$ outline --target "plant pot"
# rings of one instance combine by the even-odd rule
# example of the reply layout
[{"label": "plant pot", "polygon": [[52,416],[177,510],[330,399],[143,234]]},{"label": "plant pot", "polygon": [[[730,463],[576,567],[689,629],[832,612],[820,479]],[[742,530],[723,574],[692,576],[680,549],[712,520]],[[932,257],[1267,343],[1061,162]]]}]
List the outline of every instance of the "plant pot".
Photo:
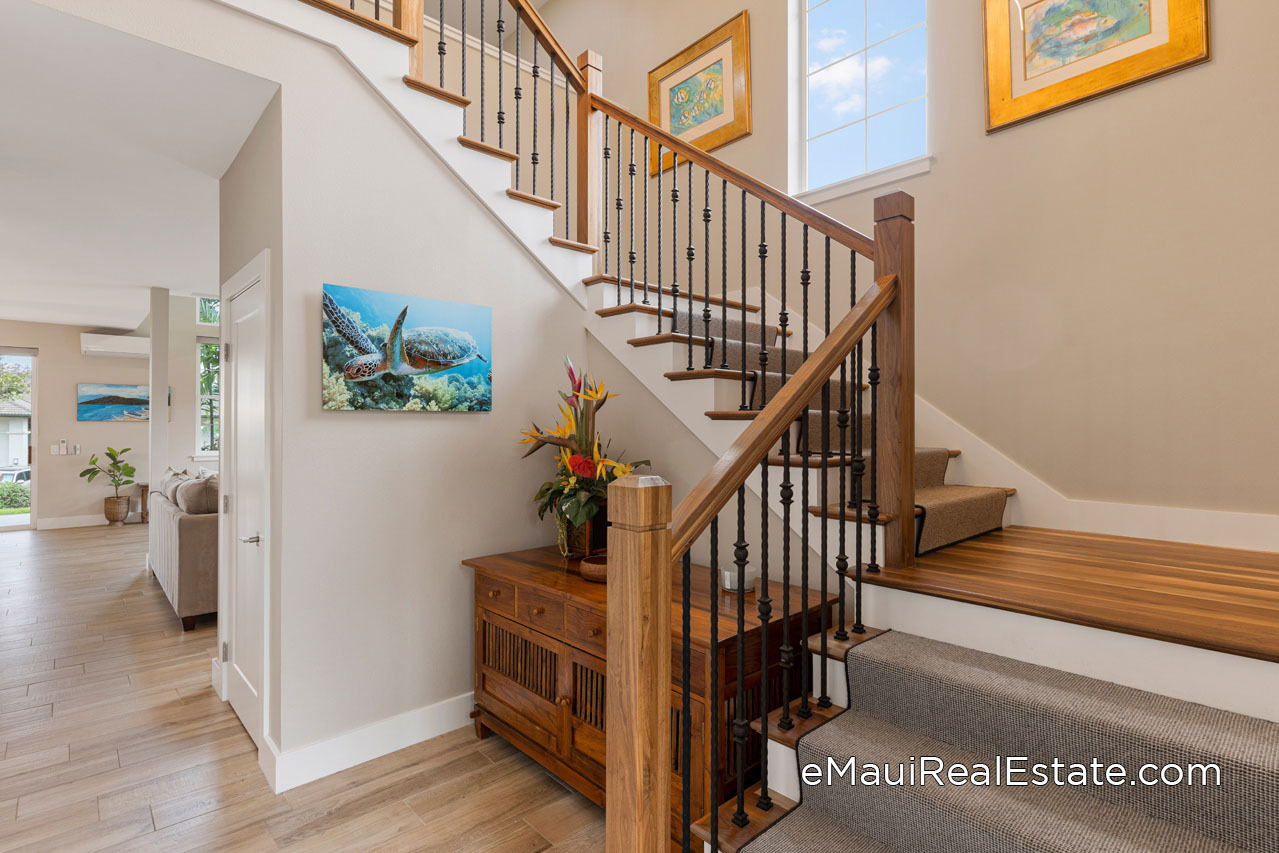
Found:
[{"label": "plant pot", "polygon": [[126,496],[104,498],[104,514],[110,526],[123,526],[124,522],[128,515],[129,510],[130,498]]},{"label": "plant pot", "polygon": [[583,558],[579,564],[579,573],[584,580],[597,583],[607,583],[607,558],[604,554]]},{"label": "plant pot", "polygon": [[607,513],[607,501],[603,501],[597,514],[580,526],[568,524],[566,532],[569,555],[575,557],[591,557],[605,554],[607,549],[607,530],[608,526]]}]

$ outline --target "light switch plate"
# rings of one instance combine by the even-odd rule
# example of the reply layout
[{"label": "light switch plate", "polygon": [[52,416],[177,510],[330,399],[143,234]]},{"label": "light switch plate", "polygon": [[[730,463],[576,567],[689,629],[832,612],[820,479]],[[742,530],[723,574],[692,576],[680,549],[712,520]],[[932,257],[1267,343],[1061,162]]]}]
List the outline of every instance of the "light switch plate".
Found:
[{"label": "light switch plate", "polygon": [[51,455],[60,455],[60,445],[54,444],[50,446],[50,451]]}]

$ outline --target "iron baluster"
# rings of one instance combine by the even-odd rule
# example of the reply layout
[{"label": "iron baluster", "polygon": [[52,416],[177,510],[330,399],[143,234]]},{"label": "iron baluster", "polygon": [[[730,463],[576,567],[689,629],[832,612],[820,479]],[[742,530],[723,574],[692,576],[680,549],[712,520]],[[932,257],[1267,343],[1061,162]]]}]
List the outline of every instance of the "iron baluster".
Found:
[{"label": "iron baluster", "polygon": [[[532,194],[537,195],[538,166],[539,162],[538,139],[538,95],[540,74],[539,57],[539,42],[534,32],[533,55],[533,60],[531,68],[532,86],[532,148],[530,158],[532,177]],[[607,159],[608,151],[606,147],[605,155]],[[607,133],[605,139],[607,145]],[[462,6],[465,8],[465,1]]]},{"label": "iron baluster", "polygon": [[621,218],[623,208],[622,165],[622,132],[623,126],[621,121],[616,121],[616,146],[617,150],[616,165],[616,183],[617,195],[615,199],[616,271],[618,286],[618,302],[620,305],[621,295],[622,249]]},{"label": "iron baluster", "polygon": [[741,401],[738,409],[745,411],[751,409],[747,395],[747,369],[746,365],[747,349],[747,326],[745,305],[746,277],[747,203],[747,192],[742,189],[741,204],[741,288],[740,297],[741,355]]},{"label": "iron baluster", "polygon": [[[820,612],[820,658],[823,663],[820,672],[820,692],[817,706],[828,709],[832,704],[828,693],[828,668],[826,664],[829,638],[828,633],[828,619],[829,609],[826,605],[828,590],[828,561],[829,527],[823,518],[821,529],[821,598],[822,606]],[[822,443],[820,484],[823,513],[827,512],[829,507],[829,461],[831,457],[830,446],[830,383],[829,378],[822,387],[822,418],[821,427]],[[830,333],[830,237],[824,239],[825,250],[824,299],[824,336],[828,338]]]},{"label": "iron baluster", "polygon": [[871,360],[868,372],[871,400],[871,410],[870,425],[871,429],[870,446],[870,502],[867,509],[867,522],[870,526],[870,554],[866,571],[873,574],[880,572],[877,562],[877,550],[879,509],[877,497],[878,444],[877,439],[878,428],[877,405],[878,386],[880,381],[880,372],[877,356],[877,323],[871,326]]},{"label": "iron baluster", "polygon": [[[760,370],[756,380],[756,385],[759,395],[759,408],[763,409],[767,403],[767,382],[768,344],[767,340],[768,330],[765,314],[761,314],[761,324],[760,353],[759,358]],[[760,206],[760,242],[758,248],[760,264],[761,306],[766,305],[766,278],[768,247],[766,240],[766,203],[761,199]],[[743,290],[742,299],[745,304],[745,290]]]},{"label": "iron baluster", "polygon": [[630,275],[630,302],[634,305],[635,285],[635,268],[637,257],[635,249],[635,219],[634,215],[635,179],[637,171],[635,161],[635,129],[630,129],[630,152],[628,168],[628,173],[630,185],[629,197],[630,233],[630,247],[628,255]]},{"label": "iron baluster", "polygon": [[504,0],[497,0],[498,14],[496,25],[498,53],[498,110],[496,118],[498,129],[498,148],[504,147],[504,126],[505,122],[504,101],[504,52],[502,47],[505,28],[505,23],[503,15]]},{"label": "iron baluster", "polygon": [[479,58],[480,70],[480,141],[485,141],[486,119],[486,86],[485,82],[486,76],[486,45],[485,41],[486,31],[486,14],[487,0],[480,0]]},{"label": "iron baluster", "polygon": [[761,529],[759,555],[760,577],[757,598],[758,619],[761,631],[761,666],[759,686],[760,700],[760,771],[761,777],[760,794],[755,805],[762,811],[770,811],[773,806],[768,787],[768,718],[770,709],[769,672],[769,624],[771,616],[771,598],[769,594],[769,523],[771,511],[767,500],[769,459],[766,454],[760,464],[761,488]]},{"label": "iron baluster", "polygon": [[[782,540],[782,605],[783,615],[780,653],[781,687],[783,705],[777,728],[784,731],[792,729],[794,725],[790,712],[790,695],[794,662],[794,649],[791,643],[790,626],[790,523],[793,500],[793,485],[791,481],[790,442],[789,428],[781,437],[781,446],[783,478],[780,488],[780,496],[783,509]],[[783,345],[781,357],[784,368],[786,358],[786,351]]]},{"label": "iron baluster", "polygon": [[750,822],[745,810],[745,778],[747,734],[749,730],[746,713],[745,679],[740,676],[746,671],[745,646],[745,572],[748,556],[748,545],[745,539],[745,485],[738,488],[737,527],[738,536],[734,551],[734,560],[737,570],[736,594],[737,598],[737,694],[733,732],[736,751],[736,809],[731,822],[740,829]]},{"label": "iron baluster", "polygon": [[[461,11],[461,44],[460,48],[461,62],[461,95],[465,97],[467,89],[467,42],[466,38],[467,26],[467,3],[463,1]],[[468,110],[464,108],[463,117],[463,135],[466,135]]]},{"label": "iron baluster", "polygon": [[566,241],[570,236],[571,202],[570,182],[571,178],[570,162],[571,158],[571,106],[572,100],[569,82],[570,79],[566,72],[565,77],[565,111],[564,178],[564,233]]},{"label": "iron baluster", "polygon": [[550,127],[549,158],[548,156],[549,172],[550,199],[554,201],[556,184],[555,177],[555,165],[556,161],[555,152],[556,126],[555,96],[556,92],[555,73],[557,65],[553,57],[547,56],[550,60],[548,72],[549,92],[548,123]]},{"label": "iron baluster", "polygon": [[[809,418],[806,410],[799,420],[800,464],[804,474],[801,480],[801,507],[803,515],[801,558],[801,630],[800,657],[802,690],[796,716],[806,720],[813,715],[808,701],[811,685],[811,656],[807,651],[807,642],[809,635],[809,547],[811,515],[806,511],[809,505],[809,475],[811,454],[809,444]],[[805,223],[802,234],[802,266],[800,280],[802,295],[802,362],[807,360],[809,352],[809,288],[811,277],[809,266],[809,226]]]},{"label": "iron baluster", "polygon": [[657,211],[656,231],[657,241],[657,260],[656,264],[657,278],[656,286],[657,294],[657,334],[662,334],[663,316],[662,306],[663,302],[662,270],[663,266],[662,261],[663,256],[662,247],[663,232],[662,217],[662,211],[664,206],[663,191],[663,157],[662,150],[663,146],[659,143],[657,147]]},{"label": "iron baluster", "polygon": [[672,315],[671,331],[673,335],[678,333],[679,290],[678,277],[679,262],[678,255],[678,204],[680,197],[678,186],[678,170],[679,164],[677,152],[672,151],[672,187],[671,191],[672,211]]},{"label": "iron baluster", "polygon": [[687,294],[688,315],[687,346],[688,361],[686,369],[693,370],[693,332],[694,264],[696,256],[693,240],[693,211],[692,207],[693,193],[693,165],[691,160],[688,165],[687,200],[687,228],[688,240],[686,256],[688,263]]},{"label": "iron baluster", "polygon": [[721,267],[721,327],[720,331],[721,341],[720,346],[721,358],[720,367],[727,370],[729,366],[727,359],[727,217],[727,180],[722,178],[721,211]]},{"label": "iron baluster", "polygon": [[[853,439],[855,450],[852,469],[853,482],[851,507],[855,510],[854,516],[856,520],[854,546],[855,552],[854,621],[853,632],[857,634],[865,633],[862,617],[863,542],[861,517],[862,503],[862,480],[865,464],[863,453],[864,440],[862,386],[863,365],[862,360],[862,343],[859,339],[854,351],[854,374],[852,382],[854,428]],[[854,250],[851,254],[851,272],[850,305],[856,305],[856,273],[857,255]]]},{"label": "iron baluster", "polygon": [[[718,614],[721,594],[721,585],[718,555],[718,517],[713,517],[709,525],[710,543],[710,578],[709,599],[712,613]],[[719,773],[714,771],[710,775],[711,780],[710,837],[711,853],[718,853],[718,816],[720,802]],[[710,767],[719,768],[720,718],[719,712],[708,715],[710,719]],[[721,706],[719,694],[719,663],[717,653],[710,656],[710,700],[709,707],[718,710]],[[716,650],[719,646],[719,627],[717,618],[711,618],[710,623],[710,647]]]},{"label": "iron baluster", "polygon": [[787,215],[782,212],[781,219],[780,241],[781,245],[780,268],[780,296],[781,307],[779,315],[779,334],[778,338],[781,349],[781,383],[783,387],[787,380],[786,354],[788,335],[789,315],[787,309]]},{"label": "iron baluster", "polygon": [[[513,92],[515,104],[515,185],[517,192],[520,188],[521,162],[520,154],[521,138],[521,114],[520,109],[523,92],[521,81],[522,70],[521,55],[521,41],[522,19],[517,13],[515,28],[515,46],[516,50],[515,69],[515,86]],[[441,59],[441,83],[443,80],[443,59]],[[441,10],[443,10],[443,2],[441,2]]]},{"label": "iron baluster", "polygon": [[[609,179],[611,151],[609,144],[609,127],[610,119],[607,113],[604,117],[604,129],[603,138],[604,142],[603,159],[603,201],[604,205],[603,225],[604,229],[602,234],[603,246],[604,273],[607,277],[609,271],[609,251],[611,239],[611,234],[608,225],[609,221],[608,212]],[[620,268],[617,275],[617,301],[620,305]]]},{"label": "iron baluster", "polygon": [[648,295],[650,282],[648,261],[649,255],[648,245],[649,241],[649,191],[651,163],[651,146],[648,138],[644,135],[643,140],[644,155],[643,174],[643,204],[644,208],[643,223],[643,271],[645,276],[643,292],[643,304],[650,304]]},{"label": "iron baluster", "polygon": [[[850,637],[846,628],[846,584],[849,562],[847,552],[846,532],[847,520],[847,467],[848,463],[847,444],[849,420],[848,358],[840,362],[840,395],[837,422],[839,433],[840,460],[839,469],[839,503],[841,518],[839,529],[839,552],[836,559],[836,569],[839,580],[839,592],[837,628],[834,635],[836,640],[845,641]],[[856,253],[851,257],[852,269],[852,293],[855,294]],[[855,299],[851,299],[850,310],[855,304]]]},{"label": "iron baluster", "polygon": [[440,0],[438,21],[439,27],[439,40],[437,44],[437,50],[439,57],[439,84],[442,89],[445,85],[445,59],[447,51],[444,29],[444,20],[445,4],[444,0]]},{"label": "iron baluster", "polygon": [[711,327],[710,266],[710,230],[712,215],[710,204],[710,172],[704,169],[704,206],[703,210],[704,238],[703,250],[704,256],[704,281],[705,299],[702,316],[704,329],[704,367],[709,370],[712,366],[714,347],[713,337]]}]

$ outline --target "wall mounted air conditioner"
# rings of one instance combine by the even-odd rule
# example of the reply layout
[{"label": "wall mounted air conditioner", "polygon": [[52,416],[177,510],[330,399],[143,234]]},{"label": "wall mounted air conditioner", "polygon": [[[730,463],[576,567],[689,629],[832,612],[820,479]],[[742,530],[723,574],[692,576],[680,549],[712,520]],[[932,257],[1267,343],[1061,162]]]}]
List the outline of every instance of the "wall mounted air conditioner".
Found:
[{"label": "wall mounted air conditioner", "polygon": [[131,358],[150,358],[150,338],[131,336],[81,333],[81,351],[83,356],[97,356]]}]

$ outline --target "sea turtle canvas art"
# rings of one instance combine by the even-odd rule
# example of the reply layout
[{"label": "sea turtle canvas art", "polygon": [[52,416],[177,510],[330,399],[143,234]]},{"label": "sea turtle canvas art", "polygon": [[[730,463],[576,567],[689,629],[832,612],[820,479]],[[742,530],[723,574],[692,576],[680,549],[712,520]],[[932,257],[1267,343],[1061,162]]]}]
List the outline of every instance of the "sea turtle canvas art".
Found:
[{"label": "sea turtle canvas art", "polygon": [[492,411],[492,352],[491,311],[490,307],[393,294],[325,283],[322,294],[322,405],[328,410],[436,411],[441,412]]}]

